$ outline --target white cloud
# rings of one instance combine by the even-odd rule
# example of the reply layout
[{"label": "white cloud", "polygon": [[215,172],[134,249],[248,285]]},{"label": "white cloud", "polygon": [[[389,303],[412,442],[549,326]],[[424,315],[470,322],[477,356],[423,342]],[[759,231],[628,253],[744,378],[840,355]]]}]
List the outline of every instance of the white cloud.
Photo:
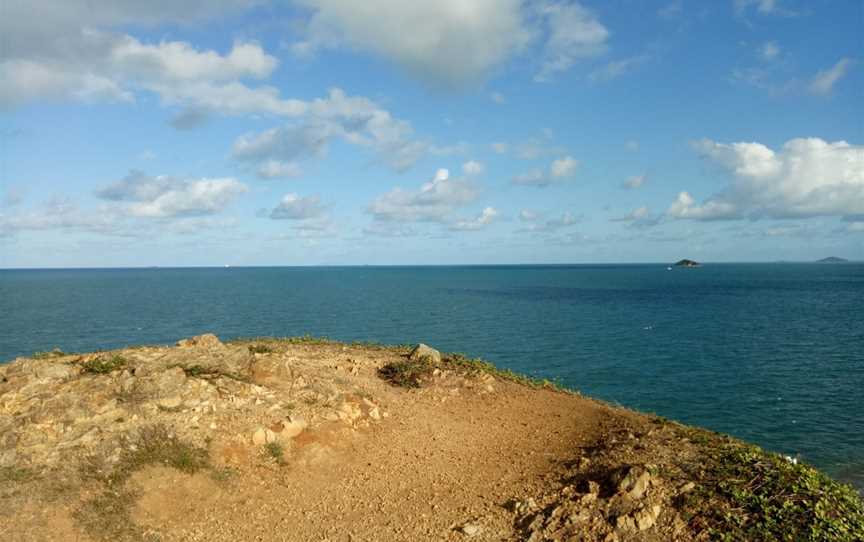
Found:
[{"label": "white cloud", "polygon": [[536,168],[522,174],[513,177],[512,182],[517,185],[530,186],[541,188],[547,187],[554,183],[573,178],[580,162],[570,156],[567,156],[553,161],[550,165],[548,174],[541,168]]},{"label": "white cloud", "polygon": [[484,228],[491,223],[498,217],[499,213],[497,210],[491,207],[486,207],[481,211],[480,215],[473,219],[469,220],[459,220],[450,225],[448,229],[455,231],[476,231]]},{"label": "white cloud", "polygon": [[232,156],[238,160],[262,168],[271,160],[287,163],[326,155],[329,144],[336,139],[371,149],[379,161],[397,171],[405,171],[427,154],[443,156],[462,153],[467,149],[465,144],[438,146],[426,141],[415,139],[413,129],[409,122],[392,117],[390,113],[367,98],[346,95],[340,88],[330,89],[327,97],[314,100],[305,104],[306,117],[301,121],[257,133],[244,135],[236,139],[232,151]]},{"label": "white cloud", "polygon": [[485,169],[484,165],[477,161],[471,160],[464,163],[462,166],[463,173],[467,176],[478,175],[483,173]]},{"label": "white cloud", "polygon": [[363,234],[367,236],[383,237],[387,238],[410,237],[414,237],[418,235],[418,231],[412,226],[402,223],[374,221],[363,229]]},{"label": "white cloud", "polygon": [[550,185],[552,181],[544,172],[542,168],[536,168],[527,172],[514,176],[512,180],[513,184],[529,186],[545,187]]},{"label": "white cloud", "polygon": [[530,222],[535,220],[539,218],[538,213],[534,211],[526,209],[522,209],[519,213],[519,219],[522,221]]},{"label": "white cloud", "polygon": [[547,81],[560,72],[565,71],[581,59],[592,57],[605,52],[610,34],[604,25],[600,23],[592,11],[575,2],[571,3],[547,3],[540,8],[540,12],[545,19],[549,30],[549,37],[544,48],[544,57],[540,70],[535,77],[535,81]]},{"label": "white cloud", "polygon": [[400,0],[366,0],[362,2],[345,2],[338,0],[299,0],[313,12],[306,28],[308,33],[301,46],[305,52],[319,48],[345,47],[374,54],[396,63],[415,76],[438,85],[457,87],[476,84],[527,43],[530,35],[524,26],[520,0],[477,0],[470,2],[459,0],[441,0],[434,2],[407,2]]},{"label": "white cloud", "polygon": [[646,179],[646,175],[635,175],[627,178],[624,182],[622,186],[627,189],[637,189],[643,186]]},{"label": "white cloud", "polygon": [[681,192],[666,212],[671,218],[705,220],[813,217],[818,216],[850,216],[864,214],[864,146],[850,144],[844,141],[830,143],[818,138],[790,139],[778,152],[760,143],[718,143],[707,139],[695,143],[694,147],[707,159],[719,166],[732,179],[729,185],[700,204],[687,192]]},{"label": "white cloud", "polygon": [[269,218],[279,220],[303,220],[319,218],[323,216],[325,210],[318,196],[312,196],[302,197],[294,193],[290,193],[283,196],[279,204],[270,212]]},{"label": "white cloud", "polygon": [[643,54],[609,62],[602,67],[594,70],[589,74],[589,80],[595,83],[609,81],[625,75],[651,59],[651,55]]},{"label": "white cloud", "polygon": [[520,214],[520,219],[524,222],[528,223],[525,227],[515,230],[519,233],[549,233],[558,231],[575,225],[581,222],[582,218],[574,215],[568,211],[564,212],[560,217],[538,222],[540,215],[534,212],[523,210]]},{"label": "white cloud", "polygon": [[376,198],[368,207],[368,211],[378,221],[419,222],[425,221],[436,222],[447,222],[455,210],[474,201],[479,193],[471,183],[463,180],[450,179],[448,169],[439,169],[432,180],[423,184],[418,191],[405,191],[398,187]]},{"label": "white cloud", "polygon": [[662,215],[655,216],[650,213],[650,209],[646,206],[641,206],[634,209],[624,216],[611,218],[610,221],[615,222],[625,222],[631,228],[639,228],[639,229],[652,227],[658,225],[662,219]]},{"label": "white cloud", "polygon": [[257,177],[263,179],[291,178],[301,176],[302,170],[298,164],[291,162],[284,162],[271,159],[263,162],[256,171]]},{"label": "white cloud", "polygon": [[561,147],[550,144],[548,134],[544,134],[545,139],[533,137],[521,142],[516,143],[500,142],[493,142],[489,147],[497,154],[509,154],[519,159],[526,160],[533,160],[545,156],[565,152],[565,150]]},{"label": "white cloud", "polygon": [[149,176],[139,171],[133,171],[123,179],[96,192],[97,196],[106,200],[120,202],[127,202],[126,211],[133,216],[148,218],[164,218],[207,215],[220,212],[238,196],[248,190],[247,186],[232,178],[203,179],[182,179],[166,176]]},{"label": "white cloud", "polygon": [[502,105],[507,103],[507,100],[505,96],[499,92],[491,92],[490,94],[490,98],[493,102],[497,104]]},{"label": "white cloud", "polygon": [[12,215],[5,215],[0,212],[0,238],[12,236],[20,232],[58,230],[70,232],[79,232],[126,236],[134,236],[140,233],[123,227],[122,221],[123,217],[111,209],[106,208],[93,212],[82,211],[75,203],[67,199],[55,198],[38,207]]},{"label": "white cloud", "polygon": [[820,95],[827,95],[831,93],[836,83],[844,77],[851,66],[852,62],[849,58],[843,58],[830,68],[817,73],[810,82],[808,86],[808,90],[811,94]]},{"label": "white cloud", "polygon": [[553,161],[550,167],[550,174],[553,179],[563,179],[570,178],[574,175],[579,163],[577,160],[570,156],[566,156],[564,157]]},{"label": "white cloud", "polygon": [[269,77],[278,64],[276,58],[265,53],[258,43],[235,42],[230,51],[223,55],[211,50],[198,50],[186,42],[164,41],[157,44],[146,44],[131,36],[96,30],[81,26],[69,28],[66,33],[46,36],[47,44],[31,44],[15,46],[0,63],[0,75],[5,83],[0,91],[0,105],[10,106],[38,99],[122,102],[133,102],[137,91],[154,91],[167,103],[181,103],[192,106],[209,107],[218,98],[209,95],[230,92],[241,95],[240,87],[248,93],[256,92],[238,81],[244,78],[260,79]]},{"label": "white cloud", "polygon": [[277,59],[265,53],[259,44],[235,42],[229,53],[223,56],[213,51],[198,51],[186,42],[162,42],[157,45],[145,44],[130,36],[124,36],[115,40],[110,50],[108,61],[116,71],[125,75],[128,79],[145,81],[172,80],[180,81],[189,80],[227,81],[249,77],[260,79],[269,77],[278,64]]},{"label": "white cloud", "polygon": [[778,16],[793,17],[799,14],[794,11],[781,6],[779,0],[735,0],[735,10],[737,14],[741,15],[751,8],[755,8],[756,12],[762,15],[773,15]]}]

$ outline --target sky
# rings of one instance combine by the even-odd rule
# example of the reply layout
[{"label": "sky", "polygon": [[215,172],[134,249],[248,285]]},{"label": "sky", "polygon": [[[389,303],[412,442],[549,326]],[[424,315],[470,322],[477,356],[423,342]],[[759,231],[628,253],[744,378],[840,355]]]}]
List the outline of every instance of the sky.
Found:
[{"label": "sky", "polygon": [[362,0],[150,0],[3,0],[0,4],[0,268],[61,267],[547,263],[813,260],[831,255],[864,260],[864,3],[860,0],[573,1],[561,0]]}]

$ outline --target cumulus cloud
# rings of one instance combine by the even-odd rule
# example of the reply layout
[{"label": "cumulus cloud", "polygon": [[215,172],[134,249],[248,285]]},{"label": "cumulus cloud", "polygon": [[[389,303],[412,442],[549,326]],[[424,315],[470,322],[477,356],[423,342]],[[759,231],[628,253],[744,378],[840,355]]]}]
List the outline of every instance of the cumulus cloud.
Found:
[{"label": "cumulus cloud", "polygon": [[261,179],[276,179],[297,177],[302,174],[302,170],[299,165],[293,162],[286,162],[270,159],[260,164],[256,171],[256,176]]},{"label": "cumulus cloud", "polygon": [[561,179],[573,177],[578,166],[578,161],[569,155],[553,161],[550,167],[550,174],[553,179]]},{"label": "cumulus cloud", "polygon": [[368,211],[377,221],[416,222],[449,222],[455,210],[474,201],[478,195],[478,190],[468,181],[450,178],[448,169],[439,169],[431,181],[423,184],[417,191],[407,191],[397,187],[375,199],[368,207]]},{"label": "cumulus cloud", "polygon": [[689,192],[681,192],[668,209],[667,215],[676,219],[713,220],[776,218],[801,218],[821,216],[850,216],[864,214],[864,146],[850,144],[844,141],[828,142],[818,138],[800,138],[788,141],[778,152],[757,142],[719,143],[707,139],[694,143],[694,148],[729,177],[730,182],[724,189],[698,204]]},{"label": "cumulus cloud", "polygon": [[322,48],[345,47],[374,54],[398,64],[415,76],[437,85],[461,87],[478,83],[510,56],[526,45],[531,34],[524,26],[520,0],[479,0],[468,3],[461,0],[442,0],[434,2],[405,2],[401,0],[367,0],[363,2],[344,2],[337,0],[298,0],[312,11],[304,41],[296,45],[306,52]]},{"label": "cumulus cloud", "polygon": [[525,209],[521,209],[518,216],[521,221],[531,222],[538,219],[539,215],[536,211]]},{"label": "cumulus cloud", "polygon": [[279,63],[274,57],[265,53],[258,43],[236,42],[225,55],[211,50],[199,50],[185,42],[175,41],[146,44],[128,35],[74,27],[62,39],[55,37],[49,38],[65,46],[46,50],[21,48],[19,55],[9,54],[0,62],[0,75],[6,83],[0,90],[0,104],[9,106],[40,99],[60,100],[132,102],[137,91],[154,91],[167,103],[180,103],[196,107],[207,107],[215,99],[208,95],[242,87],[248,92],[255,92],[238,81],[245,78],[260,79],[268,77]]},{"label": "cumulus cloud", "polygon": [[499,212],[495,209],[491,207],[485,207],[476,218],[468,220],[458,220],[449,226],[449,229],[453,231],[477,231],[482,229],[493,222],[499,215]]},{"label": "cumulus cloud", "polygon": [[820,95],[827,95],[831,93],[835,84],[843,78],[847,73],[852,63],[849,58],[843,58],[830,68],[817,73],[810,82],[807,88],[811,94]]},{"label": "cumulus cloud", "polygon": [[279,204],[270,212],[269,217],[276,220],[303,220],[320,218],[324,215],[325,209],[318,196],[312,196],[302,197],[294,193],[289,193],[284,195]]},{"label": "cumulus cloud", "polygon": [[658,225],[662,220],[662,215],[652,215],[652,214],[647,206],[639,206],[623,216],[611,218],[610,221],[615,222],[622,222],[626,223],[628,227],[635,228],[648,228]]},{"label": "cumulus cloud", "polygon": [[515,176],[512,180],[513,184],[527,186],[532,186],[540,188],[544,188],[560,181],[573,178],[580,162],[570,156],[566,156],[555,160],[550,164],[548,174],[543,168],[536,168],[522,174]]},{"label": "cumulus cloud", "polygon": [[532,211],[522,210],[519,215],[520,220],[527,223],[525,226],[517,230],[518,233],[549,233],[558,231],[575,225],[581,222],[581,217],[576,216],[567,210],[559,217],[543,220],[540,219],[540,214]]},{"label": "cumulus cloud", "polygon": [[132,216],[148,218],[163,218],[208,215],[220,212],[238,196],[248,190],[247,186],[233,178],[199,179],[183,179],[167,176],[149,176],[142,172],[133,170],[124,179],[98,190],[95,194],[101,199],[117,202],[125,202],[127,212]]},{"label": "cumulus cloud", "polygon": [[622,185],[624,188],[633,190],[642,187],[646,179],[646,175],[635,175],[627,178]]},{"label": "cumulus cloud", "polygon": [[539,71],[535,77],[536,81],[548,81],[556,74],[570,68],[573,64],[582,59],[592,57],[605,52],[610,32],[597,18],[594,13],[577,2],[569,3],[547,3],[539,9],[547,21],[549,36],[544,48],[544,58]]},{"label": "cumulus cloud", "polygon": [[471,160],[464,163],[462,166],[463,173],[467,176],[478,175],[483,173],[485,169],[484,165],[477,161]]},{"label": "cumulus cloud", "polygon": [[54,198],[40,206],[11,215],[0,214],[0,237],[10,237],[20,232],[58,230],[70,232],[77,232],[124,236],[134,236],[140,233],[123,226],[123,216],[108,208],[100,209],[96,212],[90,212],[80,209],[73,201],[63,198]]},{"label": "cumulus cloud", "polygon": [[330,143],[336,139],[371,149],[379,161],[397,171],[406,171],[426,154],[441,155],[455,154],[464,151],[464,145],[439,146],[415,138],[413,128],[408,122],[392,117],[390,113],[365,97],[348,96],[340,88],[330,90],[326,98],[320,98],[308,103],[306,109],[306,116],[303,120],[257,133],[243,135],[235,140],[231,155],[239,161],[257,166],[259,172],[273,161],[283,164],[326,155]]},{"label": "cumulus cloud", "polygon": [[[536,80],[544,81],[569,68],[578,61],[604,52],[610,34],[594,13],[577,2],[551,1],[532,3],[519,0],[477,0],[467,3],[461,0],[443,0],[436,2],[406,2],[399,0],[370,0],[363,2],[343,2],[336,0],[298,0],[311,11],[304,38],[289,47],[296,54],[307,57],[319,49],[345,48],[370,53],[395,63],[416,77],[436,86],[462,88],[478,84],[513,57],[530,46],[540,49],[541,60]],[[492,94],[493,101],[502,102],[503,96]]]}]

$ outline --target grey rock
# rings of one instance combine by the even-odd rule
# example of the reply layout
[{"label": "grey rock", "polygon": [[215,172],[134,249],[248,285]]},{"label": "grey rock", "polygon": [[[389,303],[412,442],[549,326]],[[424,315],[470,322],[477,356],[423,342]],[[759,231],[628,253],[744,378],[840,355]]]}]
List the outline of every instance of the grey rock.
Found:
[{"label": "grey rock", "polygon": [[412,349],[409,355],[409,359],[425,361],[432,363],[440,363],[441,359],[441,352],[422,343],[420,343]]}]

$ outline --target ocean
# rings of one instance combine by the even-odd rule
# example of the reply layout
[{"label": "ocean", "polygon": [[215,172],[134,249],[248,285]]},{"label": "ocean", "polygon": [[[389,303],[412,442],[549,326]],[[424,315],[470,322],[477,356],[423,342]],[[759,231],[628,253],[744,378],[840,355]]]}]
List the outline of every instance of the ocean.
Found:
[{"label": "ocean", "polygon": [[665,264],[514,266],[221,268],[99,269],[77,270],[0,270],[0,362],[56,347],[68,352],[113,348],[136,344],[170,344],[182,338],[210,331],[225,339],[243,336],[292,336],[308,334],[336,339],[402,343],[424,342],[441,350],[462,352],[532,376],[561,380],[563,384],[607,401],[730,434],[812,463],[838,478],[864,488],[864,264],[711,264],[692,269],[668,268]]}]

